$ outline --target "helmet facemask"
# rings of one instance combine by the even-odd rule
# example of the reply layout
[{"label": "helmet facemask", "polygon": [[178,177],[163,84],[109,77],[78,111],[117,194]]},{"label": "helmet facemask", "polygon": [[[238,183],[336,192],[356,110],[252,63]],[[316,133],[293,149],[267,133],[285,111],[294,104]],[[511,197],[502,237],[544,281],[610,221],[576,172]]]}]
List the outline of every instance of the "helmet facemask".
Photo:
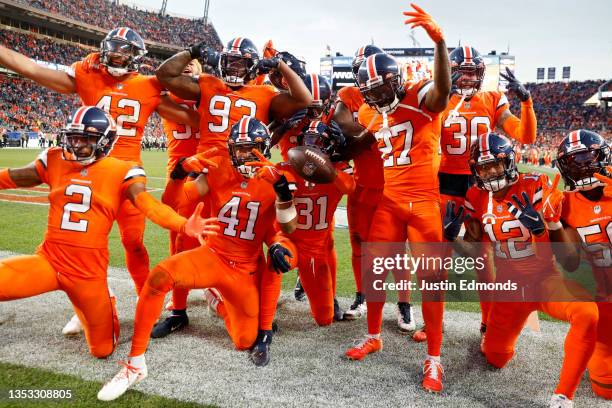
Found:
[{"label": "helmet facemask", "polygon": [[609,158],[611,150],[607,147],[592,146],[590,148],[574,152],[561,156],[557,160],[560,171],[569,190],[587,191],[605,185],[593,176],[599,173],[609,176],[605,167],[610,164]]},{"label": "helmet facemask", "polygon": [[116,77],[120,77],[138,71],[142,59],[146,53],[145,50],[127,41],[115,38],[102,40],[101,60],[101,64],[106,66],[108,73]]},{"label": "helmet facemask", "polygon": [[474,96],[481,89],[485,72],[485,67],[483,63],[478,65],[454,65],[451,69],[451,73],[460,72],[461,76],[456,82],[454,89],[458,94],[468,99]]},{"label": "helmet facemask", "polygon": [[63,156],[65,160],[77,162],[85,166],[90,164],[104,154],[105,149],[111,140],[105,135],[96,131],[88,131],[62,130],[60,142],[63,149]]},{"label": "helmet facemask", "polygon": [[391,113],[396,109],[400,102],[400,96],[402,92],[401,80],[400,76],[388,73],[385,79],[380,78],[380,77],[370,83],[364,84],[360,84],[359,88],[363,96],[366,103],[377,110],[380,113]]},{"label": "helmet facemask", "polygon": [[242,86],[252,79],[252,73],[256,64],[256,60],[249,54],[223,52],[220,57],[219,62],[219,71],[224,82],[230,86]]},{"label": "helmet facemask", "polygon": [[262,137],[261,140],[238,142],[230,139],[228,142],[228,147],[231,160],[233,165],[242,176],[246,178],[252,178],[256,175],[258,168],[246,164],[246,163],[259,161],[259,158],[253,153],[253,149],[259,150],[266,158],[270,158],[269,147],[269,139],[264,140]]}]

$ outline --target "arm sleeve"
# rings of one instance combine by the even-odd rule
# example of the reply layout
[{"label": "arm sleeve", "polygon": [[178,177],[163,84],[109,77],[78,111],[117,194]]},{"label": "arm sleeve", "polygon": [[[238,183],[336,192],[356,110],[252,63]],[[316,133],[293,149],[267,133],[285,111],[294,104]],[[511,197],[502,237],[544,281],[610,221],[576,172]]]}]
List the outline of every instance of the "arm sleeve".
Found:
[{"label": "arm sleeve", "polygon": [[510,136],[523,144],[531,144],[536,141],[537,121],[533,107],[533,103],[531,97],[525,102],[521,102],[521,120],[512,114],[505,120],[502,126],[503,130]]},{"label": "arm sleeve", "polygon": [[48,163],[48,149],[41,152],[35,161],[36,170],[40,178],[43,183],[48,184],[48,173],[47,169]]},{"label": "arm sleeve", "polygon": [[352,175],[352,168],[347,165],[343,168],[338,168],[337,176],[335,180],[334,179],[334,184],[339,191],[343,194],[351,194],[355,189],[355,183],[354,179]]},{"label": "arm sleeve", "polygon": [[170,180],[167,185],[162,196],[162,202],[175,209],[178,209],[192,204],[199,200],[201,197],[199,193],[196,180],[193,180],[185,182]]},{"label": "arm sleeve", "polygon": [[134,198],[134,205],[149,219],[156,224],[166,229],[181,233],[184,231],[184,227],[187,221],[185,218],[179,215],[170,207],[160,202],[148,193],[146,192],[142,192]]}]

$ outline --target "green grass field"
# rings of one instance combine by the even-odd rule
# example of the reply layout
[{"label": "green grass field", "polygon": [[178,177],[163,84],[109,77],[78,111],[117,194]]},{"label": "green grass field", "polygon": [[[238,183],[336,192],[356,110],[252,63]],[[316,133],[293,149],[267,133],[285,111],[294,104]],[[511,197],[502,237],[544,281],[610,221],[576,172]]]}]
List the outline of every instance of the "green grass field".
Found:
[{"label": "green grass field", "polygon": [[[47,206],[35,205],[0,201],[0,249],[25,254],[32,253],[41,241],[46,228]],[[27,388],[69,388],[75,391],[76,396],[72,404],[76,406],[90,406],[99,384],[76,377],[56,374],[39,369],[29,368],[0,363],[0,390],[22,387],[27,383]],[[336,228],[335,233],[336,250],[338,257],[337,296],[352,297],[355,289],[351,265],[350,246],[347,230]],[[144,152],[143,157],[148,179],[148,186],[156,197],[160,197],[164,184],[166,156],[164,152]],[[168,233],[157,226],[149,222],[146,229],[145,242],[153,266],[168,255]],[[194,405],[133,392],[112,406],[194,406]],[[0,153],[0,168],[22,166],[32,161],[37,156],[38,150],[2,149]],[[124,267],[123,251],[116,226],[114,226],[109,243],[111,266]],[[457,310],[476,312],[480,310],[477,302],[449,302],[446,307],[450,310]],[[295,273],[285,275],[284,290],[292,290],[295,280]],[[0,406],[27,406],[24,402],[6,403],[0,394]],[[52,401],[49,406],[57,406]]]}]

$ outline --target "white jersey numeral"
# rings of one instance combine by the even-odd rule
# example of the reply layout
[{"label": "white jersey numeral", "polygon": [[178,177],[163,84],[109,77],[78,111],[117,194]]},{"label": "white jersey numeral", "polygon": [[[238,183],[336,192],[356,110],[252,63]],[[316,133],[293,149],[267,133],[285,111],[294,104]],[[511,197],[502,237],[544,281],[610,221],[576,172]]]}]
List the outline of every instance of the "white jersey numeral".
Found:
[{"label": "white jersey numeral", "polygon": [[68,185],[64,193],[67,196],[71,197],[76,194],[81,195],[81,202],[79,203],[73,202],[65,204],[60,228],[63,230],[67,230],[79,232],[86,232],[88,227],[88,221],[83,219],[76,221],[71,220],[72,213],[78,213],[83,214],[90,210],[92,191],[88,186],[79,185],[71,184],[73,185]]},{"label": "white jersey numeral", "polygon": [[[238,214],[241,202],[241,197],[233,196],[220,210],[217,217],[220,222],[227,224],[227,225],[223,232],[227,236],[235,237],[238,235],[236,228],[239,225],[240,221]],[[252,240],[255,238],[254,229],[258,215],[261,202],[250,201],[246,203],[246,207],[249,211],[249,215],[246,227],[239,235],[239,238],[247,240]]]}]

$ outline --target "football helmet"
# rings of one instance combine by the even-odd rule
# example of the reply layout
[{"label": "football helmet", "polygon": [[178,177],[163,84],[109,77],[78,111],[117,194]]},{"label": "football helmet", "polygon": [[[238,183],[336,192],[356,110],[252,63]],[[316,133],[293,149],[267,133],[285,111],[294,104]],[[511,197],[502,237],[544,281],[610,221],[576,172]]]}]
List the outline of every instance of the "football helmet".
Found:
[{"label": "football helmet", "polygon": [[257,149],[267,158],[271,158],[271,138],[268,128],[261,122],[254,118],[245,116],[231,128],[227,143],[230,156],[233,165],[240,174],[247,178],[253,178],[258,169],[244,164],[251,161],[259,161],[258,157],[252,152],[253,147]]},{"label": "football helmet", "polygon": [[366,103],[377,110],[380,113],[391,113],[396,109],[405,93],[400,66],[396,59],[385,53],[377,53],[366,58],[362,63],[359,69],[357,81],[359,89]]},{"label": "football helmet", "polygon": [[567,189],[572,190],[589,190],[599,186],[604,185],[592,175],[596,173],[600,173],[609,177],[611,176],[605,167],[611,164],[611,151],[610,146],[603,137],[592,131],[581,129],[569,133],[563,140],[559,146],[557,153],[557,159],[558,167]]},{"label": "football helmet", "polygon": [[70,117],[65,127],[60,134],[60,144],[63,149],[63,156],[65,160],[72,161],[76,161],[83,165],[88,165],[108,154],[116,138],[116,124],[112,117],[106,112],[96,107],[90,106],[83,106],[76,110]]},{"label": "football helmet", "polygon": [[144,41],[140,35],[132,29],[127,27],[121,27],[111,30],[101,42],[100,51],[100,61],[101,65],[105,66],[110,75],[117,77],[136,72],[139,70],[143,58],[147,52]]},{"label": "football helmet", "polygon": [[[306,76],[306,64],[304,60],[297,57],[290,53],[285,51],[281,51],[276,54],[276,57],[280,59],[292,69],[300,78],[304,79]],[[287,84],[282,75],[278,70],[273,70],[267,75],[270,81],[277,89],[282,90],[288,90]]]},{"label": "football helmet", "polygon": [[298,146],[304,146],[313,147],[321,151],[331,157],[335,152],[341,142],[336,134],[334,134],[334,129],[321,121],[314,120],[304,127],[298,136],[297,140]]},{"label": "football helmet", "polygon": [[471,171],[476,180],[478,187],[486,191],[497,192],[514,183],[518,180],[519,175],[515,159],[515,152],[512,144],[508,138],[496,133],[489,132],[480,135],[475,143],[471,145],[469,163]]},{"label": "football helmet", "polygon": [[227,46],[221,53],[219,57],[219,63],[218,70],[223,81],[229,86],[238,87],[243,85],[255,78],[255,69],[260,58],[256,47],[250,39],[242,37],[236,37],[228,42]]},{"label": "football helmet", "polygon": [[356,82],[357,82],[358,72],[363,60],[371,55],[378,53],[383,53],[384,51],[380,48],[374,45],[369,44],[361,47],[356,51],[355,56],[352,63],[352,71]]},{"label": "football helmet", "polygon": [[462,46],[454,49],[449,55],[452,74],[458,73],[462,75],[457,80],[453,89],[457,93],[468,98],[473,97],[480,89],[482,85],[485,73],[485,63],[480,53],[474,48],[470,46]]},{"label": "football helmet", "polygon": [[313,119],[320,119],[324,113],[328,113],[332,100],[332,89],[328,80],[323,76],[315,74],[309,74],[304,79],[305,84],[312,96],[312,101],[308,107],[308,116]]}]

